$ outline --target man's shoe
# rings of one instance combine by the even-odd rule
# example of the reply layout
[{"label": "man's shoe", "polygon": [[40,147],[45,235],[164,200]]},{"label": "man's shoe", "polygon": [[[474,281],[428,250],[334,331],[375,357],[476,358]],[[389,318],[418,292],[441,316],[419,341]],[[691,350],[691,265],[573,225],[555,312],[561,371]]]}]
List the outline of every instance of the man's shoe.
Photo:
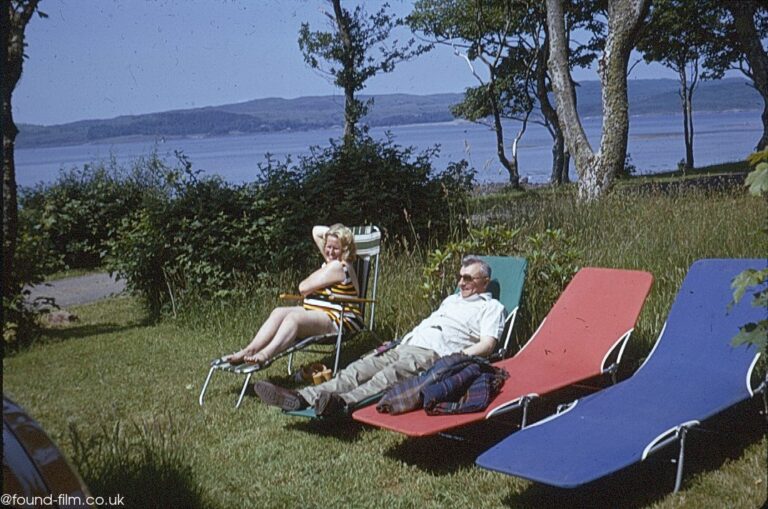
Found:
[{"label": "man's shoe", "polygon": [[320,393],[314,405],[315,412],[317,416],[324,417],[339,415],[345,412],[347,405],[344,399],[336,393],[330,392],[320,392]]},{"label": "man's shoe", "polygon": [[254,384],[254,391],[263,402],[269,405],[280,407],[282,410],[289,411],[301,410],[309,406],[308,402],[296,391],[286,389],[265,381],[259,381]]}]

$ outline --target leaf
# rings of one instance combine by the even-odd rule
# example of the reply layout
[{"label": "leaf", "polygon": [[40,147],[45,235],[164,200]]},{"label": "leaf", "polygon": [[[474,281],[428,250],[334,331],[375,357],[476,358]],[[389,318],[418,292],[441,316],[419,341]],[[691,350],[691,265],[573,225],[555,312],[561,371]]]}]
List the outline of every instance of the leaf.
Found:
[{"label": "leaf", "polygon": [[768,191],[768,163],[763,162],[758,164],[754,170],[747,175],[745,183],[749,188],[749,192],[753,195],[759,196]]},{"label": "leaf", "polygon": [[733,301],[731,305],[738,303],[741,299],[748,288],[754,286],[758,285],[768,279],[768,269],[759,270],[749,269],[737,275],[730,284],[733,291]]},{"label": "leaf", "polygon": [[768,332],[768,320],[763,320],[757,323],[749,323],[740,328],[740,332],[733,338],[731,344],[734,346],[738,346],[744,344],[754,344],[764,356],[767,352]]},{"label": "leaf", "polygon": [[768,288],[760,291],[753,294],[753,307],[761,307],[764,309],[768,309]]}]

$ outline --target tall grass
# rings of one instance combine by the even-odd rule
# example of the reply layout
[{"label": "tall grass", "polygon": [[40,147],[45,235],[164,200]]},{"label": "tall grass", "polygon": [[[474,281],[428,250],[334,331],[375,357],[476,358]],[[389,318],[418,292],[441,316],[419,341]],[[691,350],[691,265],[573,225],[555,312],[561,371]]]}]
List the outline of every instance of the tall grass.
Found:
[{"label": "tall grass", "polygon": [[[768,252],[768,236],[761,231],[765,226],[765,204],[762,199],[750,196],[742,189],[721,190],[691,190],[681,192],[653,193],[644,195],[615,193],[596,203],[579,204],[570,190],[545,190],[505,202],[480,200],[474,211],[474,221],[499,223],[521,228],[523,233],[534,233],[549,228],[559,228],[574,239],[583,265],[644,270],[651,272],[655,278],[653,289],[646,303],[628,353],[639,355],[649,350],[665,320],[667,312],[689,267],[695,260],[703,258],[764,258]],[[529,327],[539,322],[543,316],[533,315]],[[551,303],[536,303],[538,309],[547,309]]]},{"label": "tall grass", "polygon": [[74,451],[72,460],[78,467],[82,477],[89,480],[89,487],[94,493],[105,494],[115,500],[119,495],[130,494],[131,507],[137,502],[137,495],[141,494],[141,506],[150,508],[182,507],[193,509],[213,507],[200,486],[195,480],[195,474],[191,466],[186,462],[183,450],[177,447],[172,420],[168,415],[139,423],[133,422],[127,431],[119,420],[109,429],[102,427],[99,432],[83,435],[74,423],[70,425],[70,440]]},{"label": "tall grass", "polygon": [[[456,442],[439,437],[417,440],[350,422],[308,422],[287,417],[247,396],[240,411],[233,409],[241,380],[225,373],[216,376],[202,408],[196,402],[209,360],[244,345],[278,301],[276,294],[293,289],[301,274],[283,273],[263,281],[245,299],[225,304],[199,302],[193,309],[150,326],[133,299],[117,299],[78,308],[81,321],[66,328],[48,330],[45,340],[3,362],[4,389],[37,418],[76,464],[96,495],[123,494],[127,506],[206,507],[439,507],[467,505],[485,507],[597,506],[602,507],[759,507],[764,501],[767,482],[764,463],[767,446],[754,403],[721,422],[725,434],[692,436],[682,493],[673,496],[674,466],[668,462],[673,453],[583,489],[561,491],[475,468],[474,458],[514,428],[517,415],[465,431],[468,441]],[[756,232],[765,225],[764,203],[739,191],[648,195],[615,195],[593,205],[577,205],[569,191],[541,191],[510,199],[482,200],[472,211],[473,223],[499,222],[530,236],[557,227],[576,240],[581,265],[649,270],[656,281],[629,346],[627,374],[648,354],[690,263],[703,257],[764,257],[768,250],[767,237]],[[407,331],[431,310],[417,288],[428,248],[384,245],[375,333],[364,333],[346,346],[341,360],[346,363],[381,341]],[[531,315],[521,324],[525,336],[542,319],[551,302],[524,302]],[[283,359],[255,377],[294,387]],[[328,352],[302,355],[298,362],[332,362]],[[161,487],[152,492],[145,486],[151,481]]]}]

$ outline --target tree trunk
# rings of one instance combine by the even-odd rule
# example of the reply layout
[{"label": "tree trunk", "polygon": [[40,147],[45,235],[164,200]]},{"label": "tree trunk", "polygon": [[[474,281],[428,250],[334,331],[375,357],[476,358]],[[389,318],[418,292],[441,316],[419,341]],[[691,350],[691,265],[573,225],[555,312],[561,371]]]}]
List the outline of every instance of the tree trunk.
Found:
[{"label": "tree trunk", "polygon": [[552,154],[552,169],[550,181],[553,185],[560,185],[568,181],[568,174],[567,167],[564,167],[565,157],[565,142],[556,111],[549,100],[546,79],[548,53],[549,47],[549,39],[546,34],[543,43],[537,54],[536,75],[536,96],[539,103],[542,114],[551,128],[550,133],[553,139]]},{"label": "tree trunk", "polygon": [[15,15],[10,2],[0,8],[0,32],[3,36],[3,45],[0,55],[4,68],[2,82],[2,110],[1,114],[3,154],[2,161],[3,226],[2,277],[2,295],[4,299],[16,295],[18,291],[14,282],[14,259],[15,255],[18,223],[17,192],[15,179],[14,148],[15,139],[18,132],[12,116],[12,92],[20,76],[22,56],[19,52],[23,52],[23,39],[18,39],[16,31],[11,29],[11,16]]},{"label": "tree trunk", "polygon": [[503,133],[503,125],[501,119],[501,115],[496,98],[495,75],[491,68],[490,80],[487,88],[494,124],[494,129],[496,136],[496,150],[498,159],[504,168],[508,171],[509,177],[509,185],[516,189],[520,187],[519,182],[519,175],[516,156],[511,161],[507,158],[504,144]]},{"label": "tree trunk", "polygon": [[692,102],[688,84],[685,61],[677,66],[680,83],[679,95],[681,100],[682,106],[684,130],[685,158],[685,162],[683,168],[683,173],[693,169],[693,152],[692,113],[691,108]]},{"label": "tree trunk", "polygon": [[565,21],[562,6],[560,0],[547,0],[546,6],[547,12],[547,24],[550,41],[550,52],[548,62],[553,91],[556,99],[556,105],[560,126],[564,134],[569,153],[576,158],[576,169],[580,179],[579,194],[583,196],[589,193],[594,193],[597,197],[597,190],[590,181],[594,180],[598,171],[599,158],[593,152],[580,120],[574,100],[575,92],[569,69],[567,54],[568,50],[568,42],[565,32]]},{"label": "tree trunk", "polygon": [[687,121],[686,132],[687,139],[686,140],[686,164],[689,170],[693,170],[695,166],[693,147],[694,143],[694,133],[693,110],[693,101],[692,101],[694,85],[692,84],[690,88],[686,90],[686,117]]},{"label": "tree trunk", "polygon": [[4,39],[0,60],[3,66],[1,83],[2,105],[1,113],[3,153],[2,170],[3,204],[3,229],[2,296],[4,300],[18,295],[21,290],[21,285],[15,273],[15,261],[18,227],[17,187],[15,176],[14,146],[18,130],[14,122],[12,112],[12,94],[21,76],[24,54],[24,30],[32,15],[37,9],[38,0],[31,0],[14,8],[14,3],[8,2],[0,8],[0,32]]},{"label": "tree trunk", "polygon": [[567,59],[567,43],[562,3],[560,0],[547,0],[547,23],[550,40],[550,50],[549,65],[554,92],[557,100],[557,111],[569,151],[575,159],[577,173],[579,177],[579,198],[583,201],[591,201],[600,197],[609,189],[615,173],[623,168],[626,155],[628,132],[627,67],[630,53],[634,45],[635,36],[648,6],[648,0],[609,0],[608,5],[608,33],[604,52],[599,62],[598,72],[600,77],[602,93],[603,123],[599,153],[593,152],[580,120],[573,98],[575,94]]},{"label": "tree trunk", "polygon": [[3,251],[2,274],[2,297],[9,297],[18,293],[19,289],[14,276],[14,265],[18,225],[18,216],[17,193],[15,176],[14,145],[16,136],[18,132],[12,117],[11,106],[11,94],[6,92],[6,87],[3,87],[2,108],[2,117],[3,133],[2,137],[3,149],[2,174],[3,198]]},{"label": "tree trunk", "polygon": [[554,142],[552,148],[552,169],[550,181],[553,185],[560,185],[568,181],[563,179],[567,177],[567,171],[564,165],[565,163],[565,156],[564,152],[565,142],[561,131],[557,129]]},{"label": "tree trunk", "polygon": [[754,86],[762,96],[764,103],[764,107],[762,115],[763,133],[757,145],[757,150],[762,150],[768,146],[768,55],[765,51],[754,24],[754,17],[757,6],[756,2],[748,0],[732,0],[726,3],[734,18],[736,33],[745,51],[745,55],[750,65]]},{"label": "tree trunk", "polygon": [[353,82],[351,75],[354,71],[355,61],[354,52],[347,15],[342,8],[339,0],[332,0],[334,15],[338,31],[344,47],[344,53],[341,59],[343,68],[342,72],[351,76],[343,80],[344,84],[345,107],[344,114],[344,132],[343,136],[345,147],[354,142],[356,125],[359,117],[359,106],[357,101],[354,96],[355,91]]},{"label": "tree trunk", "polygon": [[761,138],[758,142],[756,146],[756,150],[760,151],[768,147],[768,95],[764,96],[765,103],[763,111],[761,117],[763,124],[764,129],[763,134]]}]

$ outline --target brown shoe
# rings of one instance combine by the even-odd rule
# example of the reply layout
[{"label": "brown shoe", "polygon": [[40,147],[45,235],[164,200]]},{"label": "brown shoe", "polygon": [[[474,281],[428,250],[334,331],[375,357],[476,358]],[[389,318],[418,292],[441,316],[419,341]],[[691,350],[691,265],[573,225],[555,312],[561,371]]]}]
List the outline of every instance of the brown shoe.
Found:
[{"label": "brown shoe", "polygon": [[344,399],[336,393],[330,392],[321,392],[315,402],[314,407],[316,415],[322,417],[326,417],[336,415],[340,415],[346,412],[347,405]]},{"label": "brown shoe", "polygon": [[265,381],[259,381],[254,384],[254,390],[261,400],[268,405],[280,407],[282,410],[289,411],[301,410],[309,406],[308,402],[296,391],[286,389]]}]

